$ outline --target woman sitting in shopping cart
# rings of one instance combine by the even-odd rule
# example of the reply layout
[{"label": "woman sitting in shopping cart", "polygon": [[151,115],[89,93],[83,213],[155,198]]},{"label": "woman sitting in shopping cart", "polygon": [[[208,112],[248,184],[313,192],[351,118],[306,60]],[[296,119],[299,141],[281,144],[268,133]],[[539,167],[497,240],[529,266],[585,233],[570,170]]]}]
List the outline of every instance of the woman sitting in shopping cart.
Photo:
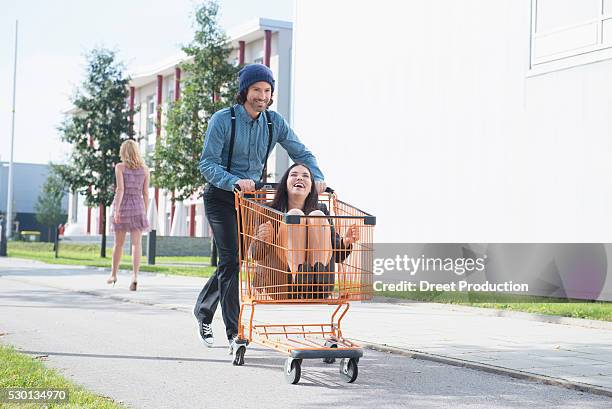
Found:
[{"label": "woman sitting in shopping cart", "polygon": [[353,244],[360,240],[359,228],[354,224],[348,226],[343,237],[335,231],[326,206],[319,202],[319,196],[314,188],[315,184],[311,171],[306,165],[296,163],[287,170],[279,182],[275,195],[269,207],[289,215],[302,216],[298,224],[275,223],[268,221],[259,224],[253,241],[249,249],[250,256],[257,261],[259,266],[253,278],[253,287],[261,289],[274,299],[308,299],[327,298],[333,290],[335,281],[334,270],[334,263],[341,263],[349,256]]}]

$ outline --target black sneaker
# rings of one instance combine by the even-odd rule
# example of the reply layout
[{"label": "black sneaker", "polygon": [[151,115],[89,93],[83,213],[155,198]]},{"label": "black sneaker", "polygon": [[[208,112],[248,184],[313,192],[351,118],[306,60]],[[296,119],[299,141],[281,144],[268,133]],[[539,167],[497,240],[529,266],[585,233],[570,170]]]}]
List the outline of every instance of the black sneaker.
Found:
[{"label": "black sneaker", "polygon": [[240,339],[236,334],[229,339],[228,338],[229,348],[228,355],[233,355],[236,350],[241,346],[248,346],[248,341],[245,339]]},{"label": "black sneaker", "polygon": [[199,337],[203,344],[208,347],[212,347],[214,343],[213,331],[212,330],[212,325],[205,323],[198,318],[198,331]]},{"label": "black sneaker", "polygon": [[237,335],[234,335],[229,338],[228,337],[228,342],[229,346],[228,355],[233,355],[235,348],[236,350],[238,346],[235,341],[239,338],[238,337]]}]

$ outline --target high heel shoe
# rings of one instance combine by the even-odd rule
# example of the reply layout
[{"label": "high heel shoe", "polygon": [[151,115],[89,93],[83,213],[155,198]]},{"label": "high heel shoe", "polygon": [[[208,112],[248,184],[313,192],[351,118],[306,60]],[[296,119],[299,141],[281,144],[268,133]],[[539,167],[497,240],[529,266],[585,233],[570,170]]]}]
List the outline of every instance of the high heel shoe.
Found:
[{"label": "high heel shoe", "polygon": [[134,281],[130,283],[129,290],[131,291],[136,291],[137,289],[137,282]]},{"label": "high heel shoe", "polygon": [[111,277],[107,278],[106,283],[110,285],[111,284],[114,286],[117,280],[117,277],[109,276]]}]

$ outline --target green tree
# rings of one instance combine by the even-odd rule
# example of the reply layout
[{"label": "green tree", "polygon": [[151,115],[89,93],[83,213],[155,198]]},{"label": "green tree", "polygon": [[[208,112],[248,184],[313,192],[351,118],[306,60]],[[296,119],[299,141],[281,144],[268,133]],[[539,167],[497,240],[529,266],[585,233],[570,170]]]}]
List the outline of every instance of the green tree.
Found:
[{"label": "green tree", "polygon": [[65,222],[67,216],[61,206],[63,198],[67,192],[65,183],[58,172],[56,172],[54,166],[51,164],[51,170],[41,189],[40,193],[35,204],[36,218],[37,221],[48,228],[48,236],[51,240],[51,231],[55,232],[58,225]]},{"label": "green tree", "polygon": [[181,67],[183,74],[181,97],[168,111],[165,138],[156,147],[152,162],[155,170],[152,174],[153,183],[157,186],[176,192],[175,200],[183,201],[200,190],[203,185],[198,163],[208,122],[213,113],[222,108],[231,105],[237,91],[237,73],[239,68],[227,62],[231,51],[230,41],[217,22],[218,4],[214,1],[208,1],[197,7],[195,14],[195,35],[191,43],[182,48],[189,58]]},{"label": "green tree", "polygon": [[[126,104],[129,80],[124,74],[124,68],[122,64],[115,61],[115,52],[104,48],[91,50],[87,57],[86,77],[71,100],[76,110],[59,128],[62,139],[72,145],[72,152],[69,165],[64,168],[61,175],[71,190],[85,195],[87,207],[100,206],[105,208],[111,205],[114,198],[114,164],[120,161],[119,154],[120,146],[124,139],[132,136],[130,128],[130,117],[133,113]],[[106,212],[102,212],[102,241],[99,255],[106,258]]]}]

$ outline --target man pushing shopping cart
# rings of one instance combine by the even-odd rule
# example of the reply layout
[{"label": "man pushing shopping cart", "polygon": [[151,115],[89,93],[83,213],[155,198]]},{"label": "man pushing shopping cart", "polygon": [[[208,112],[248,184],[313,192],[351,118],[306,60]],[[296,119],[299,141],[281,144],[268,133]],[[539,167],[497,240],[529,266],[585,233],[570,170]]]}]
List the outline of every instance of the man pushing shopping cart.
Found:
[{"label": "man pushing shopping cart", "polygon": [[278,143],[285,148],[294,161],[306,164],[313,170],[317,192],[325,191],[325,181],[313,155],[300,141],[281,115],[267,109],[272,103],[275,82],[271,70],[263,64],[249,64],[239,72],[239,92],[236,98],[237,105],[217,111],[209,121],[199,165],[201,173],[207,182],[204,192],[205,213],[211,227],[218,252],[219,260],[217,269],[199,294],[193,311],[198,323],[198,335],[205,346],[211,347],[214,341],[211,323],[218,304],[221,305],[226,332],[231,352],[235,349],[238,331],[239,306],[238,285],[238,232],[233,189],[236,184],[244,191],[254,191],[256,181],[263,179],[267,159],[273,147]]}]

